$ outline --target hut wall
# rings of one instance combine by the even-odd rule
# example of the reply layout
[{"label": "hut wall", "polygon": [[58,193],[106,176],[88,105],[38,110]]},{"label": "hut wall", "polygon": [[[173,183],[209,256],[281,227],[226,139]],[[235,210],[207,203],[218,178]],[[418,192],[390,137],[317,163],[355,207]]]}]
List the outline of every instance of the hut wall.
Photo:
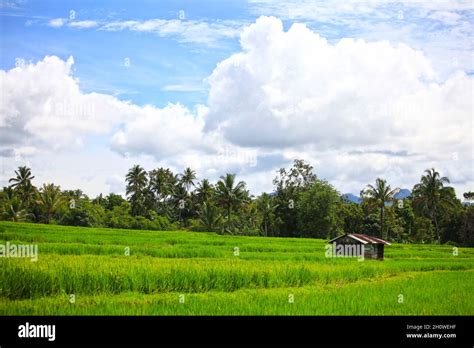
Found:
[{"label": "hut wall", "polygon": [[378,244],[377,247],[377,253],[378,259],[379,259],[383,260],[384,258],[384,245],[382,244]]},{"label": "hut wall", "polygon": [[364,245],[364,258],[371,259],[377,259],[378,257],[377,245],[371,244],[368,244]]}]

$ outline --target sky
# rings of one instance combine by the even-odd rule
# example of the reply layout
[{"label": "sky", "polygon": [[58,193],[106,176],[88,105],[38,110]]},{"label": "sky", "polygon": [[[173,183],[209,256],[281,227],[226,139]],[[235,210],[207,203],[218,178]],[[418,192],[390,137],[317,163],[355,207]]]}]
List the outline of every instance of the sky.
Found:
[{"label": "sky", "polygon": [[226,173],[235,173],[255,195],[273,190],[272,180],[280,167],[291,167],[294,158],[303,159],[312,165],[317,176],[330,182],[342,193],[357,193],[378,177],[385,178],[392,187],[411,188],[418,182],[425,169],[433,167],[449,178],[459,197],[474,188],[473,76],[474,72],[474,5],[472,1],[281,1],[259,0],[236,1],[54,1],[0,0],[0,185],[5,186],[16,168],[23,165],[31,166],[36,186],[52,181],[64,189],[81,189],[90,196],[108,192],[125,193],[125,172],[136,163],[148,170],[166,166],[178,173],[191,166],[200,178],[215,180]]}]

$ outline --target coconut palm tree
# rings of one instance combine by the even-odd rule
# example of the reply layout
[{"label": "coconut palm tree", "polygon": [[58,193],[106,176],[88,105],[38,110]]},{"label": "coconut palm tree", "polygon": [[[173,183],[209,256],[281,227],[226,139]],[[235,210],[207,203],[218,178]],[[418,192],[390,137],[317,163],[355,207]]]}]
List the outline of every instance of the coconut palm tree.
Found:
[{"label": "coconut palm tree", "polygon": [[160,168],[150,171],[149,174],[150,188],[154,193],[159,201],[165,200],[173,194],[175,184],[176,184],[177,180],[176,176],[167,168]]},{"label": "coconut palm tree", "polygon": [[194,187],[194,181],[196,178],[196,173],[189,167],[184,170],[183,174],[180,175],[180,181],[185,189],[186,189],[186,192],[189,192],[189,190],[193,185]]},{"label": "coconut palm tree", "polygon": [[208,179],[203,179],[202,181],[198,183],[196,193],[197,191],[196,195],[198,199],[198,204],[202,204],[206,202],[213,196],[214,192],[214,188],[212,184],[211,185]]},{"label": "coconut palm tree", "polygon": [[129,198],[131,206],[131,211],[133,216],[136,216],[144,214],[146,193],[145,191],[147,187],[148,180],[146,171],[139,165],[134,165],[128,172],[126,176],[126,180],[127,184],[126,189],[126,194]]},{"label": "coconut palm tree", "polygon": [[37,203],[42,210],[45,215],[47,223],[50,223],[54,213],[58,211],[66,202],[61,192],[60,187],[55,185],[51,183],[52,184],[43,184],[42,188],[39,189],[37,196]]},{"label": "coconut palm tree", "polygon": [[392,190],[391,188],[384,179],[377,178],[375,186],[369,184],[366,189],[362,193],[363,197],[369,202],[377,206],[380,210],[380,234],[381,238],[384,238],[383,231],[384,227],[385,209],[385,203],[394,201],[394,195],[399,191],[398,187]]},{"label": "coconut palm tree", "polygon": [[9,179],[9,183],[13,183],[9,186],[14,189],[21,199],[23,203],[22,203],[24,207],[28,207],[30,203],[34,196],[36,188],[33,186],[31,181],[36,177],[32,176],[31,169],[25,166],[20,166],[15,172],[16,177]]},{"label": "coconut palm tree", "polygon": [[438,221],[438,217],[440,210],[448,207],[454,205],[454,195],[452,187],[443,186],[449,182],[448,177],[440,177],[440,174],[433,168],[426,170],[425,171],[426,174],[422,176],[420,182],[414,186],[412,194],[413,200],[413,205],[416,211],[430,218],[435,227],[438,243],[441,241]]},{"label": "coconut palm tree", "polygon": [[23,202],[20,197],[14,194],[12,187],[4,187],[2,194],[2,198],[1,215],[4,219],[15,222],[24,221],[31,215],[24,209]]},{"label": "coconut palm tree", "polygon": [[264,224],[264,235],[268,237],[268,225],[271,218],[271,217],[275,211],[278,206],[278,204],[274,204],[272,199],[271,198],[267,193],[263,193],[258,202],[258,207],[262,215],[263,220]]},{"label": "coconut palm tree", "polygon": [[225,177],[221,176],[216,186],[216,197],[219,204],[223,206],[226,210],[227,216],[227,224],[229,228],[231,224],[231,213],[233,208],[240,206],[244,202],[247,197],[247,193],[245,189],[245,184],[242,180],[235,185],[235,174],[231,174],[227,173]]},{"label": "coconut palm tree", "polygon": [[204,202],[201,209],[198,212],[201,222],[207,231],[215,231],[219,226],[222,220],[222,217],[216,207],[208,202]]}]

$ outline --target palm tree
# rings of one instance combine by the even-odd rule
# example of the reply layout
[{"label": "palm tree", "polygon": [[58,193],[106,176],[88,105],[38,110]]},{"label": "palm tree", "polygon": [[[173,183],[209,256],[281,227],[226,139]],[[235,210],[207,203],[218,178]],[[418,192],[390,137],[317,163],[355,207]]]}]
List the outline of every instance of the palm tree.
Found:
[{"label": "palm tree", "polygon": [[158,201],[166,200],[169,196],[173,194],[174,188],[175,183],[176,184],[177,180],[176,176],[168,169],[161,168],[150,171],[149,174],[150,188],[155,194]]},{"label": "palm tree", "polygon": [[380,234],[381,238],[384,238],[383,231],[384,226],[385,210],[385,203],[394,201],[394,195],[400,190],[397,188],[391,189],[390,185],[387,185],[386,180],[377,178],[375,187],[369,184],[366,189],[362,193],[365,199],[367,199],[371,203],[376,205],[380,210]]},{"label": "palm tree", "polygon": [[25,207],[29,206],[31,200],[34,196],[35,192],[35,187],[33,186],[31,181],[36,177],[32,176],[31,169],[25,166],[21,166],[15,171],[16,177],[9,179],[9,183],[14,183],[10,187],[14,189],[15,191],[20,197]]},{"label": "palm tree", "polygon": [[46,217],[47,223],[50,223],[53,215],[56,211],[60,209],[65,202],[64,198],[61,192],[60,187],[55,185],[51,183],[52,184],[43,184],[38,193],[37,198],[38,196],[37,203],[43,211]]},{"label": "palm tree", "polygon": [[214,188],[212,184],[211,185],[208,179],[203,179],[199,184],[198,182],[197,191],[196,189],[197,193],[196,195],[200,204],[202,204],[206,202],[213,196],[214,192]]},{"label": "palm tree", "polygon": [[265,236],[268,236],[268,224],[270,219],[272,215],[275,211],[278,206],[278,204],[273,204],[273,202],[271,198],[267,193],[263,193],[258,203],[258,207],[262,215],[264,223],[264,232]]},{"label": "palm tree", "polygon": [[242,204],[246,197],[245,183],[241,181],[235,185],[235,174],[231,174],[227,173],[225,177],[221,176],[219,181],[217,182],[216,191],[216,197],[219,204],[223,206],[226,210],[227,214],[227,223],[230,228],[231,222],[231,212],[233,208],[238,206]]},{"label": "palm tree", "polygon": [[10,200],[4,200],[2,208],[2,217],[13,222],[19,222],[24,221],[28,218],[29,214],[26,209],[23,208],[22,202],[19,197],[15,196]]},{"label": "palm tree", "polygon": [[128,172],[126,176],[126,180],[127,184],[126,189],[126,195],[129,196],[129,200],[131,205],[131,211],[133,216],[143,215],[144,211],[145,195],[148,181],[146,172],[140,165],[134,165]]},{"label": "palm tree", "polygon": [[186,192],[189,192],[189,190],[193,185],[194,187],[194,181],[196,178],[196,173],[189,167],[184,170],[183,174],[180,175],[180,180],[186,190]]},{"label": "palm tree", "polygon": [[198,212],[201,222],[207,231],[215,231],[219,226],[222,220],[222,216],[219,213],[218,209],[214,206],[208,202],[204,202],[200,211]]},{"label": "palm tree", "polygon": [[7,220],[15,222],[24,221],[31,215],[27,211],[23,206],[23,202],[19,197],[15,195],[11,187],[4,187],[2,194],[2,203],[1,216]]},{"label": "palm tree", "polygon": [[438,222],[438,214],[441,208],[445,208],[454,205],[454,199],[453,201],[454,194],[451,187],[446,187],[443,185],[449,183],[449,179],[446,177],[440,177],[440,174],[433,168],[425,170],[426,174],[422,176],[420,182],[414,186],[412,194],[414,208],[420,213],[428,216],[434,224],[437,236],[438,243],[440,243],[440,234]]},{"label": "palm tree", "polygon": [[172,200],[175,211],[177,210],[177,217],[180,222],[182,222],[183,217],[185,220],[188,216],[191,209],[191,205],[192,201],[190,196],[187,191],[182,182],[178,182],[175,186],[173,190],[173,195]]}]

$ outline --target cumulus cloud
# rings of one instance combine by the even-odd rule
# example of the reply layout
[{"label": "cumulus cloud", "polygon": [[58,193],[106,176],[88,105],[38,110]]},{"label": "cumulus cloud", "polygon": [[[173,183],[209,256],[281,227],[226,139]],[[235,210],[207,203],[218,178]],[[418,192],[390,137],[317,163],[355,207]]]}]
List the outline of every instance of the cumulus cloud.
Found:
[{"label": "cumulus cloud", "polygon": [[428,1],[406,0],[390,1],[370,0],[337,1],[315,0],[249,0],[251,12],[260,15],[271,15],[285,20],[302,22],[307,24],[329,39],[336,40],[343,37],[363,38],[370,41],[389,40],[393,42],[402,42],[415,48],[423,50],[430,58],[438,71],[446,76],[450,74],[456,69],[462,68],[466,71],[472,71],[474,66],[471,53],[474,48],[472,33],[474,29],[474,23],[471,18],[474,7],[472,1],[459,0],[455,1]]},{"label": "cumulus cloud", "polygon": [[205,142],[202,131],[204,125],[204,121],[200,114],[194,115],[185,107],[179,104],[171,104],[161,109],[150,106],[145,106],[135,118],[129,122],[120,130],[113,135],[111,144],[113,149],[124,154],[133,155],[144,153],[158,158],[163,157],[167,157],[183,153],[187,151],[201,151],[205,150]]},{"label": "cumulus cloud", "polygon": [[[220,62],[209,78],[210,89],[208,103],[209,110],[206,121],[206,130],[219,129],[226,139],[239,146],[248,146],[265,148],[298,149],[302,156],[311,157],[312,152],[322,154],[330,150],[346,151],[356,149],[363,153],[382,150],[400,153],[422,153],[423,166],[433,163],[446,168],[455,167],[454,175],[472,179],[472,78],[460,71],[445,80],[440,79],[423,53],[403,44],[395,45],[385,41],[367,42],[363,40],[343,39],[333,44],[301,24],[294,24],[285,33],[281,20],[271,17],[262,17],[242,32],[241,39],[242,51]],[[359,164],[374,172],[377,163],[386,170],[388,166],[399,172],[415,164],[401,156],[399,161],[379,153],[376,159]],[[352,154],[353,165],[362,159],[361,155]],[[457,156],[459,161],[452,161]]]},{"label": "cumulus cloud", "polygon": [[[159,108],[152,105],[139,106],[105,94],[81,92],[79,81],[72,74],[73,58],[64,61],[56,57],[47,57],[39,62],[0,72],[0,81],[5,92],[0,105],[0,153],[11,157],[15,151],[23,151],[33,156],[35,152],[81,146],[90,134],[101,134],[108,139],[110,149],[126,158],[147,158],[148,163],[167,166],[180,171],[188,165],[203,176],[215,179],[226,172],[237,172],[248,182],[251,191],[271,190],[271,181],[277,168],[289,165],[294,158],[303,158],[314,165],[316,173],[332,182],[343,192],[356,192],[379,176],[387,178],[394,186],[410,187],[417,182],[424,169],[433,166],[452,179],[459,193],[473,185],[472,78],[460,70],[447,78],[440,77],[428,58],[421,52],[403,44],[395,44],[385,41],[370,42],[352,39],[330,42],[302,24],[294,24],[285,32],[281,21],[272,17],[262,17],[243,31],[240,38],[241,50],[218,64],[208,79],[210,87],[207,104],[190,109],[178,103]],[[116,170],[99,181],[115,188],[111,175],[118,175]]]},{"label": "cumulus cloud", "polygon": [[[147,155],[155,163],[163,161],[162,165],[170,165],[180,169],[184,166],[190,166],[204,173],[212,174],[213,169],[222,167],[237,168],[252,162],[255,156],[252,151],[239,149],[229,144],[217,132],[203,133],[207,110],[206,106],[197,106],[191,110],[180,104],[168,104],[164,109],[149,105],[141,106],[120,100],[112,96],[98,93],[84,93],[80,87],[80,81],[74,77],[72,70],[74,62],[72,56],[65,61],[55,56],[49,56],[34,64],[25,64],[6,71],[0,71],[0,83],[4,91],[0,104],[0,156],[16,160],[10,162],[11,169],[27,158],[42,156],[43,159],[54,154],[56,159],[61,152],[80,151],[73,156],[83,162],[83,166],[88,167],[87,162],[80,154],[81,149],[88,152],[94,145],[88,143],[89,136],[98,135],[104,139],[102,146],[109,146],[112,151],[121,155],[124,162],[131,158],[140,159]],[[110,156],[95,149],[93,153],[99,156]],[[95,164],[100,167],[101,161]]]},{"label": "cumulus cloud", "polygon": [[27,64],[16,67],[8,71],[0,71],[0,80],[3,91],[0,107],[0,136],[2,140],[0,147],[18,149],[25,146],[38,148],[42,150],[51,149],[57,150],[62,148],[82,145],[84,136],[90,134],[104,134],[111,131],[116,124],[129,118],[134,112],[136,107],[108,95],[93,93],[82,93],[79,87],[78,80],[73,77],[71,71],[74,61],[72,57],[64,61],[55,56],[48,56],[35,64]]},{"label": "cumulus cloud", "polygon": [[209,112],[206,125],[207,129],[219,128],[230,141],[243,146],[285,147],[308,144],[319,145],[320,149],[373,145],[401,149],[420,136],[427,140],[437,140],[440,133],[440,126],[449,127],[450,135],[445,141],[467,137],[466,123],[470,123],[472,78],[460,72],[445,81],[439,81],[428,60],[422,53],[402,44],[392,45],[388,42],[367,42],[363,40],[343,39],[333,45],[303,24],[295,24],[285,33],[281,20],[271,17],[261,17],[256,23],[246,28],[241,35],[242,51],[220,62],[210,77]]}]

